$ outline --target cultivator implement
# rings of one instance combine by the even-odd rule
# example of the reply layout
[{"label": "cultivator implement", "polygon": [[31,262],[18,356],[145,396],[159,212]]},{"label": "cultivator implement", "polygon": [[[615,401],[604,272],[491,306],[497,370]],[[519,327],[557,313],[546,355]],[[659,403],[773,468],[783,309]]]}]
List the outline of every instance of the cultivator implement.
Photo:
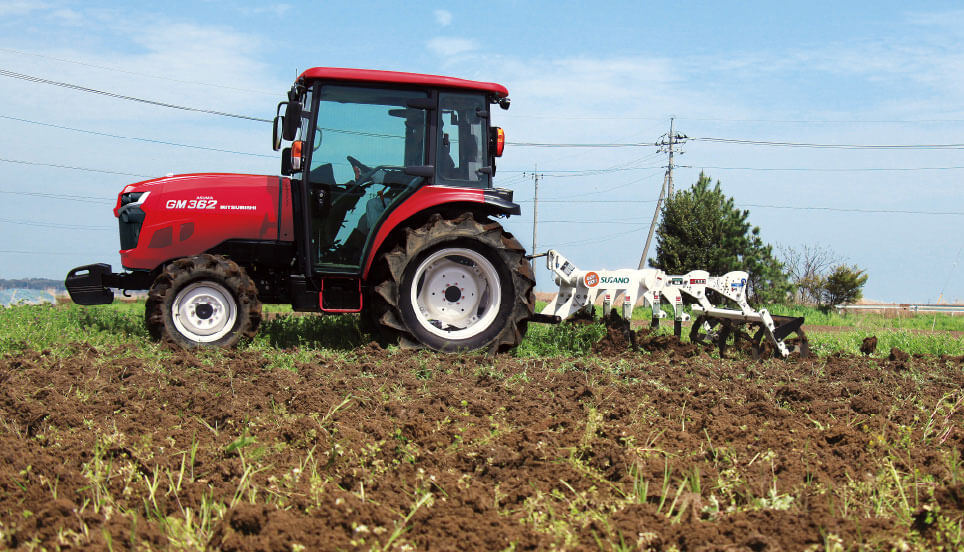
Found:
[{"label": "cultivator implement", "polygon": [[[748,273],[737,270],[715,278],[703,270],[695,270],[683,275],[668,275],[659,269],[580,270],[556,250],[550,250],[545,254],[548,269],[553,272],[560,292],[541,312],[541,318],[556,317],[561,320],[592,313],[593,305],[602,296],[604,316],[610,316],[614,299],[622,299],[622,317],[629,321],[634,307],[640,298],[652,311],[651,326],[657,328],[659,321],[667,316],[661,305],[665,302],[672,306],[674,314],[674,333],[679,338],[682,334],[682,325],[692,317],[683,310],[684,303],[690,304],[694,317],[690,335],[691,341],[716,344],[723,357],[731,336],[738,349],[745,340],[749,345],[755,358],[768,354],[771,350],[784,359],[794,351],[805,357],[810,353],[803,327],[804,318],[772,315],[765,309],[755,310],[746,302],[746,288]],[[721,307],[711,302],[711,296],[727,303],[736,308]],[[790,334],[797,334],[795,339],[787,339]]]}]

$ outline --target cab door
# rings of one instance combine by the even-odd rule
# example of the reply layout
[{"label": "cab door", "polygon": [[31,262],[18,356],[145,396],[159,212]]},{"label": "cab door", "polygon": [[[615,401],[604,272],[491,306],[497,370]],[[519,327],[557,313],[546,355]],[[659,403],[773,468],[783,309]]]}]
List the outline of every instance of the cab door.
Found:
[{"label": "cab door", "polygon": [[315,273],[357,274],[374,232],[391,209],[424,183],[424,177],[411,174],[415,167],[423,167],[427,164],[428,107],[432,95],[426,91],[343,85],[323,85],[319,87],[309,172],[307,176],[309,204],[309,256]]}]

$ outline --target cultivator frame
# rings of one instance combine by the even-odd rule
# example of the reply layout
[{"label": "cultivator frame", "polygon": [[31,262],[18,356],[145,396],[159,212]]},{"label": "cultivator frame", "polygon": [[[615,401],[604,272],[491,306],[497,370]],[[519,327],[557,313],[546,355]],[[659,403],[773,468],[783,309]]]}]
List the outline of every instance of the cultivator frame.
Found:
[{"label": "cultivator frame", "polygon": [[[657,269],[580,270],[558,251],[550,250],[545,253],[547,268],[553,273],[560,292],[541,311],[542,317],[557,317],[563,320],[591,312],[596,300],[602,295],[604,315],[609,317],[615,298],[622,297],[622,317],[629,321],[634,307],[640,298],[652,311],[652,328],[658,327],[660,319],[667,317],[661,306],[664,301],[674,308],[674,333],[679,338],[682,334],[682,324],[692,318],[682,307],[688,302],[696,317],[690,332],[691,341],[716,344],[724,357],[729,337],[733,336],[735,346],[743,340],[748,341],[755,358],[765,356],[771,347],[782,359],[797,351],[803,357],[809,356],[809,344],[802,328],[803,318],[772,315],[766,309],[754,310],[746,301],[747,271],[733,271],[715,278],[704,270],[695,270],[683,275],[669,275]],[[738,308],[724,308],[711,303],[708,291],[733,304]],[[792,333],[799,337],[794,342],[786,339]]]}]

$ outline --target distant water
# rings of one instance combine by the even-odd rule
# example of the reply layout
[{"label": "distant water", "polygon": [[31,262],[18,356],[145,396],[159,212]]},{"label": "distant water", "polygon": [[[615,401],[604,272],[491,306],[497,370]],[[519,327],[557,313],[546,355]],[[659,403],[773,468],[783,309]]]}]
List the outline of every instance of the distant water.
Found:
[{"label": "distant water", "polygon": [[56,303],[56,299],[53,293],[43,290],[16,288],[0,289],[0,305],[7,306],[14,304],[31,304]]}]

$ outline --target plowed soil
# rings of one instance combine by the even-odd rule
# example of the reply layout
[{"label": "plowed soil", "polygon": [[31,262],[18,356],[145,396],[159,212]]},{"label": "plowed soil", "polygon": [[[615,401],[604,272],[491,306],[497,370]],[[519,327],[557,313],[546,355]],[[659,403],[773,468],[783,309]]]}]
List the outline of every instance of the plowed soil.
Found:
[{"label": "plowed soil", "polygon": [[961,359],[836,357],[802,360],[715,359],[693,346],[641,337],[638,352],[615,346],[621,335],[611,336],[592,357],[536,359],[382,350],[375,346],[314,356],[293,354],[290,369],[279,367],[258,351],[177,352],[156,358],[134,348],[96,349],[78,343],[69,357],[33,352],[0,360],[0,548],[291,550],[387,549],[410,550],[775,550],[832,549],[834,543],[871,549],[948,544],[948,529],[964,516],[962,373]]}]

